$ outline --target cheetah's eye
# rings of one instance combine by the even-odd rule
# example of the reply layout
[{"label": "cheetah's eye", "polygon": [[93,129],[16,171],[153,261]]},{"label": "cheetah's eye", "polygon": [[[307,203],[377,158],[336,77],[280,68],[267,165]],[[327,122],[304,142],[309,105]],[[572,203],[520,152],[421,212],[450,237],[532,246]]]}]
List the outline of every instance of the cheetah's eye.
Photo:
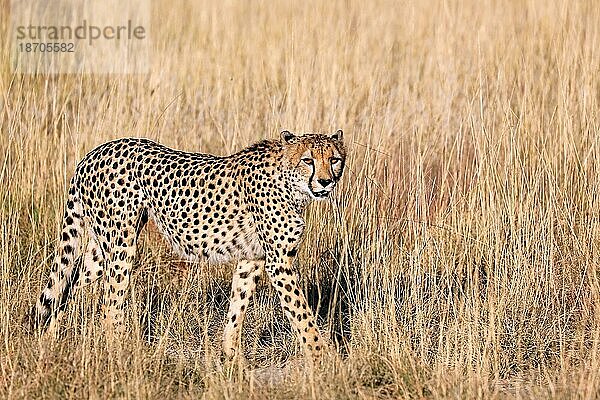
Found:
[{"label": "cheetah's eye", "polygon": [[339,158],[332,158],[330,161],[331,164],[334,165],[340,162],[342,160]]},{"label": "cheetah's eye", "polygon": [[302,158],[302,162],[303,162],[308,165],[312,165],[314,161],[312,160],[314,159],[308,158]]}]

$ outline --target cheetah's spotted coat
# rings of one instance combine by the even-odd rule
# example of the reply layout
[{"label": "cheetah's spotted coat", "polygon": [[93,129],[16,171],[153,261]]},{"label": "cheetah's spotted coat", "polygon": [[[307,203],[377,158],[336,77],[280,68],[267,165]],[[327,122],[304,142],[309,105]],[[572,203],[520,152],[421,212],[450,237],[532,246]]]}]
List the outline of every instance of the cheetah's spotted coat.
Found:
[{"label": "cheetah's spotted coat", "polygon": [[[236,260],[237,266],[233,279],[231,299],[223,340],[223,350],[231,358],[238,352],[241,328],[247,306],[260,275],[265,270],[278,294],[285,312],[308,352],[316,356],[322,351],[323,343],[312,314],[300,289],[292,264],[304,229],[303,209],[311,200],[326,198],[341,177],[346,159],[341,130],[332,135],[310,134],[298,136],[284,130],[279,141],[265,140],[227,157],[173,150],[146,139],[122,139],[106,143],[89,152],[78,165],[70,185],[60,244],[50,278],[35,307],[36,323],[43,327],[54,326],[73,289],[90,283],[102,277],[104,282],[103,317],[108,326],[122,332],[124,320],[123,308],[139,233],[149,218],[153,219],[164,235],[179,253],[191,260],[206,259],[210,262],[220,264]],[[78,263],[79,242],[85,230],[90,238],[82,262]]]}]

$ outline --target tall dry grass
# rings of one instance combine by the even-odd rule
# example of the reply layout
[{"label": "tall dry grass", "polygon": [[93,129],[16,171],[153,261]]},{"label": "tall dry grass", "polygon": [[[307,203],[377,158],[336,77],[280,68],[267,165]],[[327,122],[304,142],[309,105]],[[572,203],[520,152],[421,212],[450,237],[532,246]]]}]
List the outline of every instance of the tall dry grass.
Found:
[{"label": "tall dry grass", "polygon": [[[2,7],[0,74],[0,249],[0,397],[5,398],[312,398],[596,398],[600,392],[600,254],[600,198],[600,8],[595,1],[468,1],[190,2],[175,0],[153,4],[151,72],[145,75],[84,75],[26,76],[10,73],[6,7]],[[226,308],[231,269],[179,264],[154,233],[144,233],[133,279],[127,338],[108,346],[97,321],[98,288],[85,289],[69,307],[58,342],[40,340],[24,331],[20,322],[45,281],[56,241],[67,183],[77,161],[97,144],[119,137],[144,136],[187,150],[227,154],[265,137],[275,137],[282,128],[302,132],[344,129],[351,152],[345,178],[333,201],[310,207],[306,237],[299,258],[304,287],[320,323],[338,349],[313,371],[298,364],[299,350],[272,291],[263,281],[247,319],[244,341],[248,363],[244,371],[223,369],[219,357],[220,330]]]}]

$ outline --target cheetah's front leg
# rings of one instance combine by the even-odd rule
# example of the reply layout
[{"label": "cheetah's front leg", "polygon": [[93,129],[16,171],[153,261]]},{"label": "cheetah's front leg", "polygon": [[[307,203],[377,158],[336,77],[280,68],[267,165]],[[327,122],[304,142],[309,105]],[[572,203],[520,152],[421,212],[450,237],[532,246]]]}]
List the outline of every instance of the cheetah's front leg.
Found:
[{"label": "cheetah's front leg", "polygon": [[230,359],[234,358],[237,352],[241,350],[240,338],[242,326],[246,311],[251,297],[255,290],[256,286],[264,267],[264,261],[251,261],[243,260],[238,263],[233,278],[232,284],[230,305],[223,337],[223,351]]},{"label": "cheetah's front leg", "polygon": [[298,278],[293,269],[293,257],[290,257],[282,255],[271,260],[267,259],[265,269],[271,281],[279,296],[284,311],[302,343],[307,353],[314,358],[318,358],[321,354],[324,347],[324,343],[316,325],[315,319],[308,305],[304,295],[298,285]]}]

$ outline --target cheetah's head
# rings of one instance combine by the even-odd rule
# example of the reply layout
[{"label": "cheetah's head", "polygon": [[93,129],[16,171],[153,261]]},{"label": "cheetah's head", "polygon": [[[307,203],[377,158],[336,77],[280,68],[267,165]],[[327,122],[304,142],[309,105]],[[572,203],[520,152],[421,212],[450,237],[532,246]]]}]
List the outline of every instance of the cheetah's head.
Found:
[{"label": "cheetah's head", "polygon": [[295,135],[288,131],[281,132],[281,142],[283,146],[284,157],[291,174],[292,179],[297,188],[313,199],[321,200],[327,198],[337,183],[341,178],[345,163],[346,152],[343,142],[343,133],[341,129],[331,135],[315,134]]}]

